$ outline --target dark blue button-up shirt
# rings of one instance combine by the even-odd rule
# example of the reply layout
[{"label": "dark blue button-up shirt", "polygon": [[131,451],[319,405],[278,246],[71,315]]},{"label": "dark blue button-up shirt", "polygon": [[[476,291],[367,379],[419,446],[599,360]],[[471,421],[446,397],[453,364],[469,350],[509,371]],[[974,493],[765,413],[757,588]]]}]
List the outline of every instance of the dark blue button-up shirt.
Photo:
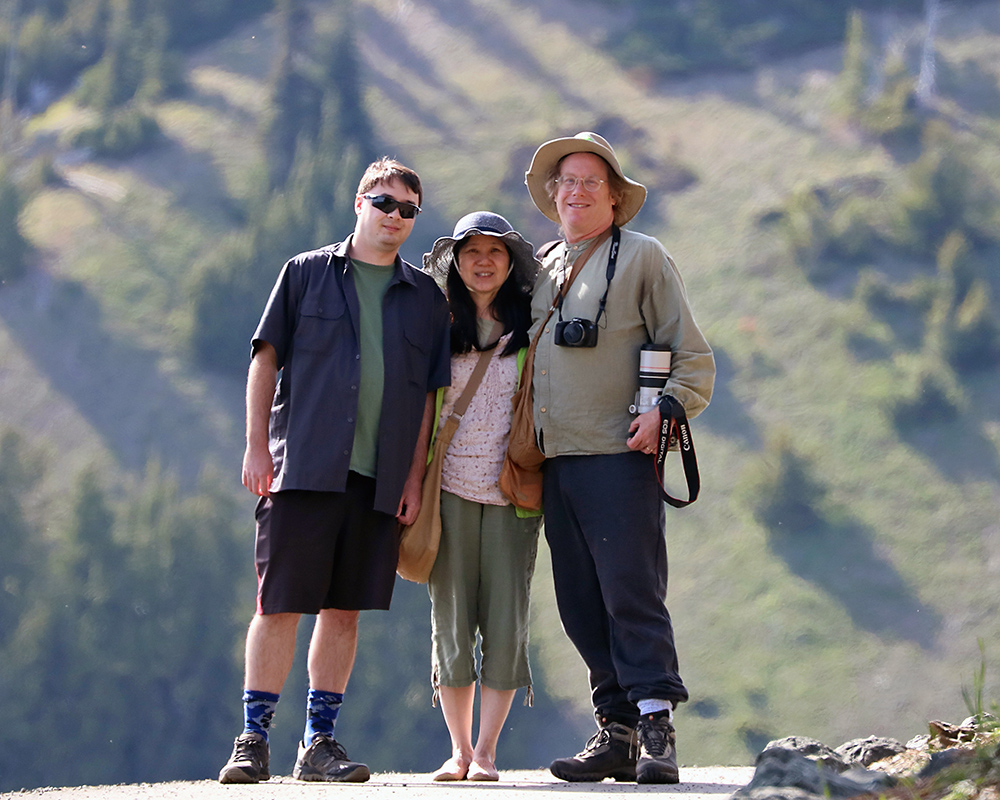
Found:
[{"label": "dark blue button-up shirt", "polygon": [[[342,492],[346,486],[357,413],[360,366],[359,306],[348,251],[350,237],[343,242],[300,254],[284,264],[251,342],[252,352],[264,341],[275,347],[280,374],[270,415],[270,450],[275,464],[271,492],[287,489]],[[449,313],[446,300],[434,280],[397,256],[392,277],[383,300],[384,389],[378,436],[375,510],[395,515],[419,433],[427,393],[450,383]]]}]

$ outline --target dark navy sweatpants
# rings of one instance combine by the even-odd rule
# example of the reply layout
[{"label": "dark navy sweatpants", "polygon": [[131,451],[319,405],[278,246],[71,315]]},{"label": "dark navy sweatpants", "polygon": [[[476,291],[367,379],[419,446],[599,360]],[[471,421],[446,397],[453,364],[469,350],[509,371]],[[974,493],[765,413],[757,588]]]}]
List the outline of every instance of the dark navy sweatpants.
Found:
[{"label": "dark navy sweatpants", "polygon": [[689,698],[679,674],[671,620],[665,604],[668,570],[664,532],[665,516],[651,456],[631,452],[622,454],[554,457],[545,461],[543,493],[545,530],[552,558],[556,598],[564,629],[588,666],[594,708],[598,715],[633,725],[638,719],[637,701],[652,698],[671,700],[675,705]]}]

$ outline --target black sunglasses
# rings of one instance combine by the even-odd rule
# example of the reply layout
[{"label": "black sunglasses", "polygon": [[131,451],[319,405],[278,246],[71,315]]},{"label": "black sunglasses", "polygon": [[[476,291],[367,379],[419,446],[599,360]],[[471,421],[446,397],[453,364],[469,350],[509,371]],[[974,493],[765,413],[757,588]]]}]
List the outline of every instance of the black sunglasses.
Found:
[{"label": "black sunglasses", "polygon": [[364,198],[370,201],[373,207],[388,215],[398,208],[400,217],[404,219],[412,219],[421,211],[420,207],[410,202],[397,200],[387,195],[382,194],[373,196],[365,194]]}]

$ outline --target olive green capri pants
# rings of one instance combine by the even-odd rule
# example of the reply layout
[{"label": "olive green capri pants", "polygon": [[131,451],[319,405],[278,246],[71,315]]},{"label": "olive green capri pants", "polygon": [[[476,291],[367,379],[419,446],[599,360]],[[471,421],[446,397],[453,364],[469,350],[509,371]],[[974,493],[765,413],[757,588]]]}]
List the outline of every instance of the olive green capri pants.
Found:
[{"label": "olive green capri pants", "polygon": [[[540,517],[518,519],[513,505],[497,506],[470,501],[442,491],[441,506],[442,531],[439,551],[428,584],[432,607],[432,681],[436,699],[438,686],[461,687],[472,685],[480,676],[483,685],[498,691],[512,690],[532,684],[528,656],[529,624],[529,592],[535,564]],[[477,631],[481,638],[481,671],[477,673],[475,652]]]}]

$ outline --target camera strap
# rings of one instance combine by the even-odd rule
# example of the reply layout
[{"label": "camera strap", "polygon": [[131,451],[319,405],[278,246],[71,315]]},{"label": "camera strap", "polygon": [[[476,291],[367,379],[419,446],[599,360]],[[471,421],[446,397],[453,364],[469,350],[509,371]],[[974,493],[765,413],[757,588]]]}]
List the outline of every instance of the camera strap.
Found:
[{"label": "camera strap", "polygon": [[[545,328],[563,297],[581,270],[583,265],[592,253],[600,244],[608,238],[610,232],[606,230],[594,240],[582,254],[575,261],[569,277],[558,289],[557,294],[553,299],[544,318],[538,328],[527,349],[522,369],[522,375],[528,376],[530,389],[530,379],[533,373],[534,354]],[[540,260],[546,256],[560,244],[564,244],[562,240],[556,240],[545,245],[539,250],[537,256]]]},{"label": "camera strap", "polygon": [[[612,242],[606,269],[606,288],[600,300],[598,312],[593,323],[598,324],[605,310],[610,284],[615,273],[621,238],[619,226],[613,224],[610,229]],[[559,320],[562,321],[562,306],[570,284],[582,268],[583,263],[593,250],[607,238],[607,230],[604,235],[600,236],[575,262],[569,279],[564,285],[566,289],[560,291],[557,301]]]},{"label": "camera strap", "polygon": [[[660,416],[660,430],[655,465],[656,475],[663,501],[676,508],[682,508],[692,503],[697,499],[700,488],[700,479],[695,452],[688,421],[683,406],[672,396],[664,395],[658,405]],[[683,500],[673,497],[664,489],[663,476],[666,459],[672,439],[677,441],[681,455],[683,468],[688,490],[688,500]]]},{"label": "camera strap", "polygon": [[[556,308],[561,307],[562,300],[585,263],[594,250],[610,236],[608,229],[601,233],[576,260],[571,271],[568,279],[561,284],[541,324],[531,345],[532,352],[552,315]],[[559,244],[563,244],[562,239],[548,244],[540,249],[538,258],[543,258],[547,255]]]}]

